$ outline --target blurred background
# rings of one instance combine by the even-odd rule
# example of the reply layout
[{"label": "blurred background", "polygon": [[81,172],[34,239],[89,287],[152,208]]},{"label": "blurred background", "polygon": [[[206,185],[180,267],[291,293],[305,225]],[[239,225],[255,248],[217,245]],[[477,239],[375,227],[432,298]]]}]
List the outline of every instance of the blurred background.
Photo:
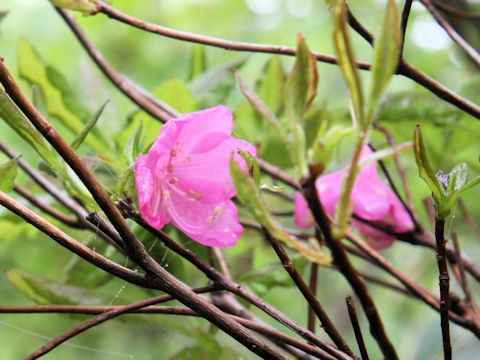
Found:
[{"label": "blurred background", "polygon": [[[165,0],[126,1],[115,0],[113,6],[133,16],[172,28],[240,41],[287,45],[295,47],[297,33],[303,33],[311,50],[333,54],[331,14],[323,1],[303,0],[193,0],[187,1]],[[42,59],[61,71],[91,111],[98,109],[107,99],[111,100],[97,126],[106,138],[126,127],[135,109],[134,105],[114,88],[98,70],[75,39],[70,30],[46,0],[0,0],[0,11],[7,13],[0,23],[0,52],[10,70],[16,75],[18,67],[18,48],[21,40],[32,44]],[[157,315],[125,318],[103,324],[81,335],[47,355],[44,359],[250,359],[252,355],[199,319],[173,318]],[[415,123],[422,123],[434,165],[447,171],[460,162],[468,162],[472,177],[479,174],[480,122],[446,105],[414,82],[403,77],[395,77],[389,88],[381,120],[393,133],[398,142],[411,140]],[[111,20],[103,15],[88,17],[76,14],[78,21],[107,60],[117,69],[145,88],[153,90],[175,78],[190,85],[189,66],[194,48],[191,44],[146,33]],[[17,290],[2,272],[15,269],[42,276],[57,282],[63,282],[81,267],[73,257],[49,239],[0,209],[0,305],[33,305],[32,300]],[[480,96],[480,79],[477,67],[470,62],[418,2],[414,2],[405,41],[404,57],[421,70],[451,89],[478,103]],[[372,285],[372,290],[389,334],[403,359],[442,359],[441,336],[438,315],[423,303]],[[276,263],[276,258],[256,234],[248,230],[238,245],[226,252],[235,277],[302,324],[306,323],[306,304],[298,290],[292,287]],[[2,315],[0,319],[0,359],[18,359],[79,322],[82,318],[53,315]],[[436,293],[437,274],[434,252],[398,242],[382,253],[396,266]],[[343,300],[351,292],[342,277],[334,271],[320,268],[319,298],[351,344],[354,340]],[[320,85],[317,102],[328,109],[328,117],[345,121],[348,113],[348,94],[339,70],[336,66],[319,63]],[[242,63],[240,71],[251,85],[258,80],[270,55],[238,53],[208,47],[206,54],[208,69],[220,69],[227,64]],[[117,304],[147,297],[145,292],[114,278],[84,293],[82,303]],[[459,233],[462,248],[473,259],[480,263],[480,239],[466,223],[464,216],[458,209],[448,225]],[[350,3],[352,11],[363,24],[374,33],[379,32],[385,1],[368,1]],[[422,200],[429,194],[426,186],[418,179],[412,152],[402,155],[419,214],[426,228],[431,227]],[[480,343],[472,334],[452,324],[452,342],[456,359],[478,359]],[[191,285],[201,285],[205,282],[170,252],[160,248],[162,263],[181,273],[181,277]],[[33,163],[38,163],[38,157],[1,121],[0,138]],[[456,18],[465,37],[478,47],[480,22]],[[478,223],[480,216],[479,191],[477,187],[464,197],[463,205]],[[240,93],[227,73],[228,95],[222,97],[223,102],[239,110],[244,104]],[[371,61],[372,49],[358,35],[352,35],[357,59]],[[372,359],[381,358],[370,337],[366,321],[360,308],[361,321]],[[83,232],[68,230],[79,239],[96,246],[97,240]],[[385,138],[375,133],[372,138],[379,147],[385,146]],[[293,62],[292,58],[282,57],[283,65],[287,72]],[[473,10],[480,11],[480,1],[466,2]],[[175,101],[176,94],[163,92],[163,99]],[[281,164],[282,154],[273,154],[271,161]],[[362,264],[364,271],[374,274],[379,270]],[[248,130],[239,128],[238,135],[249,138]],[[56,283],[45,283],[55,293]],[[339,153],[337,167],[346,158]],[[365,71],[361,76],[368,84],[369,76]],[[118,180],[105,175],[106,183]],[[451,288],[461,293],[454,280]],[[479,297],[478,286],[473,285],[474,293]],[[191,86],[192,97],[199,96]],[[29,94],[29,84],[22,83]],[[209,102],[203,99],[196,106]],[[279,277],[272,281],[271,273]],[[91,152],[84,157],[95,157]]]}]

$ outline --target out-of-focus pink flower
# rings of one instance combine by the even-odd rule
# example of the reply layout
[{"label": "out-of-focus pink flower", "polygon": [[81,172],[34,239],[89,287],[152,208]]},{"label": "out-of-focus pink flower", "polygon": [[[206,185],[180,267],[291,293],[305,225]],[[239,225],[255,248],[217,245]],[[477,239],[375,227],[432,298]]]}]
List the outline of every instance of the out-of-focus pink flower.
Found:
[{"label": "out-of-focus pink flower", "polygon": [[[407,232],[413,229],[414,225],[408,213],[398,198],[384,183],[377,172],[375,162],[370,162],[362,169],[357,177],[351,196],[353,205],[353,213],[363,219],[368,220],[399,233]],[[343,180],[347,173],[349,166],[340,170],[318,178],[315,183],[317,193],[327,213],[333,217],[340,198]],[[353,219],[352,224],[374,248],[380,249],[390,246],[395,238],[358,220]],[[295,224],[300,227],[312,227],[314,222],[306,201],[298,192],[295,196]],[[361,160],[373,153],[367,145],[362,149]]]},{"label": "out-of-focus pink flower", "polygon": [[226,247],[234,245],[243,232],[243,227],[239,224],[237,208],[231,200],[236,194],[230,172],[229,162],[232,154],[238,158],[237,150],[241,149],[255,154],[256,150],[251,144],[231,136],[233,125],[232,113],[226,106],[217,106],[194,113],[186,114],[180,118],[171,120],[163,126],[159,136],[147,154],[141,156],[137,159],[135,178],[141,215],[152,227],[159,229],[170,222],[193,239],[207,246]]}]

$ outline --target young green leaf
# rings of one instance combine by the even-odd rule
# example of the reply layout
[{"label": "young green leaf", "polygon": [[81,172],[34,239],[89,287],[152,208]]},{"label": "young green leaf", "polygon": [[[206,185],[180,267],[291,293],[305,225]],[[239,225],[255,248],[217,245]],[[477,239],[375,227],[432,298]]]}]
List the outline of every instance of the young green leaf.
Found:
[{"label": "young green leaf", "polygon": [[374,118],[377,111],[379,99],[397,68],[400,55],[400,51],[402,39],[399,11],[395,0],[388,0],[385,12],[382,29],[380,35],[374,45],[374,59],[371,71],[372,77],[370,99],[368,110],[367,121],[371,122],[375,120]]},{"label": "young green leaf", "polygon": [[205,46],[200,44],[193,44],[190,59],[188,78],[189,81],[195,78],[201,74],[207,71],[208,66],[207,64],[207,60]]},{"label": "young green leaf", "polygon": [[50,145],[36,129],[31,124],[25,116],[6,93],[0,89],[0,117],[21,137],[31,145],[42,158],[54,168],[55,172],[65,172],[65,167],[58,158],[57,155]]},{"label": "young green leaf", "polygon": [[186,84],[181,80],[177,78],[171,78],[164,82],[155,88],[153,92],[156,97],[175,109],[182,113],[192,112],[198,110],[199,104],[198,99],[193,96],[190,90]]},{"label": "young green leaf", "polygon": [[442,198],[443,191],[435,173],[432,167],[428,158],[422,136],[421,130],[418,124],[415,129],[414,138],[414,149],[415,157],[420,177],[424,180],[432,192],[434,198],[437,203],[441,202]]},{"label": "young green leaf", "polygon": [[[18,46],[19,72],[20,77],[26,81],[31,85],[37,85],[40,89],[43,95],[45,107],[49,115],[57,120],[75,135],[81,132],[90,118],[90,112],[78,97],[77,93],[69,83],[63,74],[52,66],[47,64],[40,56],[31,44],[26,39],[21,39]],[[91,135],[87,138],[86,143],[101,154],[109,151],[108,143],[94,127]]]},{"label": "young green leaf", "polygon": [[73,149],[78,149],[85,139],[90,132],[96,124],[104,110],[109,101],[108,99],[93,115],[84,128],[78,135],[74,140],[71,145]]},{"label": "young green leaf", "polygon": [[230,163],[230,169],[232,177],[237,193],[237,197],[245,206],[254,217],[256,221],[266,228],[269,233],[274,237],[278,239],[305,256],[310,260],[326,266],[331,265],[331,258],[320,251],[314,249],[299,241],[284,230],[268,212],[267,207],[262,198],[258,187],[250,175],[243,171],[232,155]]},{"label": "young green leaf", "polygon": [[286,75],[279,56],[272,56],[265,65],[262,71],[262,75],[255,87],[256,92],[258,95],[272,111],[272,112],[278,116],[281,112],[284,105],[286,81]]},{"label": "young green leaf", "polygon": [[304,114],[312,102],[317,93],[318,81],[318,73],[316,59],[309,49],[302,35],[298,33],[297,42],[297,53],[295,62],[286,84],[285,95],[285,113],[288,120],[293,123],[303,123]]},{"label": "young green leaf", "polygon": [[258,163],[253,155],[246,151],[242,150],[239,151],[240,156],[244,159],[247,165],[248,169],[248,170],[254,181],[257,186],[259,185],[260,181],[260,169]]},{"label": "young green leaf", "polygon": [[334,18],[334,28],[333,37],[339,65],[347,84],[350,93],[354,117],[361,129],[366,129],[367,127],[364,114],[364,99],[361,81],[355,62],[355,59],[348,32],[347,21],[347,10],[345,0],[338,0],[333,8]]},{"label": "young green leaf", "polygon": [[5,163],[0,165],[0,191],[4,192],[8,192],[12,191],[15,183],[15,179],[17,175],[18,161],[17,157]]},{"label": "young green leaf", "polygon": [[136,160],[139,155],[143,153],[145,144],[144,131],[143,122],[140,122],[139,126],[138,126],[136,131],[132,135],[130,139],[129,139],[125,148],[125,155],[130,163],[128,164],[133,164]]},{"label": "young green leaf", "polygon": [[235,73],[235,77],[239,86],[240,90],[250,104],[264,119],[268,121],[277,132],[281,139],[287,143],[288,143],[288,139],[287,134],[285,130],[282,125],[273,112],[259,96],[255,92],[252,88],[251,89],[237,70]]},{"label": "young green leaf", "polygon": [[32,93],[32,102],[39,112],[46,118],[48,117],[48,113],[45,102],[45,98],[43,93],[41,89],[38,85],[34,84],[31,89]]}]

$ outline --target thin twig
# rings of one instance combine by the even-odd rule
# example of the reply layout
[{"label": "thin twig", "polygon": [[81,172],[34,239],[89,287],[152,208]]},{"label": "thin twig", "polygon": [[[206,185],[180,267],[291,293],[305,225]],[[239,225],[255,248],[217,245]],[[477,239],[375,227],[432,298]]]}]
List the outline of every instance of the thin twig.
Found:
[{"label": "thin twig", "polygon": [[402,32],[400,51],[400,56],[402,59],[403,55],[403,52],[405,41],[406,34],[408,23],[410,13],[413,0],[405,0],[404,6],[402,11],[401,20],[401,34]]},{"label": "thin twig", "polygon": [[296,269],[292,261],[278,240],[276,239],[264,228],[264,235],[275,251],[283,265],[283,266],[290,276],[318,318],[324,330],[338,347],[349,355],[353,356],[353,353],[321,305],[314,293],[312,293],[310,289]]},{"label": "thin twig", "polygon": [[[310,267],[310,271],[309,288],[312,294],[316,297],[317,295],[318,271],[318,267],[319,267],[317,263],[311,263]],[[316,320],[315,316],[315,312],[312,306],[310,305],[308,309],[308,318],[307,316],[308,323],[308,329],[313,332],[315,333],[315,324]]]},{"label": "thin twig", "polygon": [[460,199],[458,203],[459,205],[460,210],[466,222],[472,231],[480,241],[480,226],[467,208],[462,200]]},{"label": "thin twig", "polygon": [[472,292],[468,282],[463,262],[461,258],[461,253],[460,246],[457,234],[454,230],[451,235],[452,235],[452,239],[454,246],[455,252],[457,256],[457,262],[460,272],[460,284],[464,292],[465,296],[465,301],[468,306],[472,307],[474,306]]},{"label": "thin twig", "polygon": [[360,325],[358,319],[354,302],[352,297],[349,295],[346,299],[346,303],[349,315],[354,332],[357,343],[360,351],[362,360],[369,360],[368,353],[364,341]]},{"label": "thin twig", "polygon": [[[66,341],[78,335],[87,330],[104,322],[115,318],[126,313],[132,312],[145,307],[168,301],[174,299],[168,295],[161,295],[149,299],[140,301],[127,305],[116,307],[108,311],[103,312],[96,316],[83,322],[77,326],[69,330],[54,338],[29,355],[24,358],[26,360],[34,360],[48,353]],[[196,293],[203,293],[218,290],[218,287],[214,285],[210,285],[197,289],[191,289]]]},{"label": "thin twig", "polygon": [[480,66],[480,55],[477,50],[466,41],[451,25],[444,17],[441,12],[439,12],[432,1],[428,0],[421,0],[421,2],[440,26],[441,26],[452,40],[464,51],[477,66]]},{"label": "thin twig", "polygon": [[448,310],[449,312],[449,277],[445,252],[446,244],[446,240],[444,236],[444,229],[445,223],[444,219],[436,217],[435,222],[435,234],[437,249],[437,258],[439,273],[440,303],[440,308],[441,324],[443,345],[444,359],[447,360],[452,360],[452,350],[450,336]]},{"label": "thin twig", "polygon": [[24,187],[20,185],[16,184],[14,187],[14,191],[30,202],[33,205],[47,214],[67,225],[74,228],[84,229],[86,227],[80,223],[77,218],[72,217],[66,214],[60,210],[41,201],[37,197]]},{"label": "thin twig", "polygon": [[11,98],[27,117],[30,121],[74,171],[84,184],[124,241],[129,255],[136,263],[150,275],[148,279],[162,290],[178,299],[178,300],[203,316],[215,325],[224,331],[257,355],[275,359],[287,359],[287,357],[262,340],[256,337],[244,327],[232,320],[212,304],[196,294],[185,284],[180,281],[161,266],[150,256],[140,240],[135,235],[116,206],[112,201],[105,190],[87,166],[70,146],[30,102],[21,90],[3,63],[0,61],[0,81]]},{"label": "thin twig", "polygon": [[434,0],[433,2],[435,6],[445,12],[447,12],[453,15],[473,20],[480,20],[480,13],[478,12],[470,12],[459,9],[458,9],[439,0]]},{"label": "thin twig", "polygon": [[227,278],[223,274],[199,259],[193,252],[174,241],[166,234],[162,230],[157,230],[149,226],[136,212],[126,208],[125,212],[137,223],[159,239],[167,247],[188,261],[207,276],[211,280],[216,283],[219,283],[222,287],[252,304],[271,316],[273,318],[293,331],[303,338],[334,356],[343,359],[350,359],[351,357],[337,349],[308,330],[302,327],[283,313],[264,301],[264,300],[248,291],[242,286]]},{"label": "thin twig", "polygon": [[[415,206],[404,168],[400,160],[398,152],[394,152],[393,155],[394,162],[398,173],[400,177],[403,189],[404,189],[406,198],[407,198],[408,205],[407,207],[405,203],[394,186],[392,188],[401,202],[403,203],[406,210],[409,214],[413,222],[417,224],[416,220],[417,216]],[[395,148],[397,145],[397,143],[391,132],[384,126],[378,123],[374,123],[374,127],[380,131],[384,134],[390,147]],[[386,167],[383,162],[384,161],[379,161],[380,166],[382,167],[382,171],[386,174],[387,172]],[[388,175],[390,185],[392,186],[394,180]]]},{"label": "thin twig", "polygon": [[[70,314],[98,315],[113,310],[118,310],[124,306],[119,305],[115,306],[94,306],[72,305],[36,305],[34,306],[0,306],[0,313],[17,314],[49,314],[53,313]],[[330,360],[336,359],[323,351],[300,341],[263,324],[236,316],[230,315],[232,319],[240,323],[246,327],[270,338],[274,341],[282,342],[321,359]],[[200,316],[188,308],[176,306],[148,306],[132,311],[125,312],[120,315],[133,314],[161,314],[190,316]]]},{"label": "thin twig", "polygon": [[368,320],[370,324],[370,332],[377,342],[385,357],[393,360],[398,358],[395,350],[385,331],[384,326],[372,297],[364,281],[358,273],[351,263],[341,242],[334,239],[331,232],[331,227],[329,219],[318,198],[315,186],[315,178],[311,176],[305,183],[303,193],[319,229],[322,233],[324,239],[331,251],[334,262],[349,283],[359,298]]},{"label": "thin twig", "polygon": [[123,93],[130,99],[145,111],[155,118],[163,122],[179,115],[167,105],[151,96],[146,96],[147,92],[116,71],[109,63],[105,61],[101,54],[92,44],[88,39],[83,31],[72,16],[66,11],[57,7],[56,10],[70,28],[95,63],[108,79]]},{"label": "thin twig", "polygon": [[[141,20],[125,14],[120,11],[99,0],[99,11],[111,18],[146,31],[183,41],[198,43],[214,47],[222,48],[227,50],[277,54],[292,56],[296,56],[296,50],[285,46],[249,43],[233,41],[191,33],[179,31]],[[429,77],[405,61],[401,61],[396,73],[405,76],[423,86],[442,99],[452,104],[477,118],[480,118],[480,107],[474,103],[462,97]],[[317,60],[326,63],[337,64],[337,57],[314,52],[313,53]],[[361,69],[370,70],[370,64],[362,62],[357,62],[357,66]]]}]

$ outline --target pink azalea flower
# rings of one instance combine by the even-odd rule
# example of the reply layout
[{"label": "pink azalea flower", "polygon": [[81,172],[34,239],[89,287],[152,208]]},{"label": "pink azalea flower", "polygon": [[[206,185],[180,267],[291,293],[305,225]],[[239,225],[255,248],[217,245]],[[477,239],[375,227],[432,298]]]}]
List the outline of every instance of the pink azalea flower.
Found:
[{"label": "pink azalea flower", "polygon": [[[414,228],[412,220],[400,201],[393,192],[384,183],[377,172],[375,162],[370,162],[360,171],[351,195],[353,206],[353,213],[361,218],[374,222],[383,227],[388,228],[398,233],[408,232]],[[327,213],[332,217],[335,213],[336,207],[339,202],[343,180],[347,173],[349,166],[340,170],[318,178],[315,183],[317,193]],[[358,220],[353,219],[352,224],[374,248],[380,249],[390,246],[395,238]],[[301,193],[296,193],[295,198],[295,222],[297,226],[306,228],[314,226],[314,221],[307,204]],[[361,160],[373,153],[366,144],[362,151]]]},{"label": "pink azalea flower", "polygon": [[241,149],[255,154],[256,150],[251,144],[231,136],[233,125],[232,113],[226,106],[218,106],[193,113],[186,114],[180,118],[171,120],[163,126],[159,136],[147,154],[140,156],[136,162],[136,174],[135,178],[141,215],[153,228],[160,229],[170,222],[194,240],[207,246],[226,247],[234,245],[243,232],[243,227],[239,224],[237,208],[231,200],[236,194],[230,173],[229,162],[232,154],[240,160],[237,150]]}]

